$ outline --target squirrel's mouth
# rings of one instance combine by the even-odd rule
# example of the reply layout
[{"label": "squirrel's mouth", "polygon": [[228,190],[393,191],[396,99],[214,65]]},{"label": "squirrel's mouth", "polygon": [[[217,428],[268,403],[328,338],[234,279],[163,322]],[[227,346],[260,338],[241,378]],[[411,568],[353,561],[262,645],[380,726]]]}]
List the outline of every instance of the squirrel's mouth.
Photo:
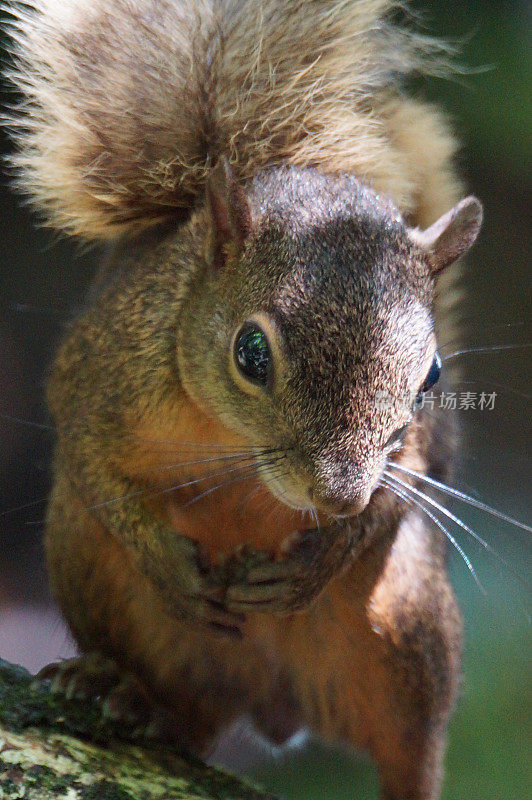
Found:
[{"label": "squirrel's mouth", "polygon": [[264,482],[266,483],[267,487],[276,498],[280,500],[289,507],[295,510],[304,511],[310,508],[312,504],[309,502],[304,502],[295,492],[291,491],[289,487],[285,486],[275,477],[267,477]]},{"label": "squirrel's mouth", "polygon": [[302,481],[300,486],[288,476],[280,478],[267,466],[259,465],[258,470],[261,478],[274,497],[281,501],[290,508],[299,511],[309,511],[315,506],[308,492],[308,488],[303,485]]},{"label": "squirrel's mouth", "polygon": [[316,515],[316,519],[324,517],[328,524],[332,521],[347,519],[357,516],[364,511],[368,504],[375,487],[370,487],[361,492],[351,495],[349,499],[338,497],[321,497],[311,486],[301,481],[294,481],[291,477],[287,476],[281,479],[266,467],[259,467],[259,473],[270,492],[279,500],[292,509]]}]

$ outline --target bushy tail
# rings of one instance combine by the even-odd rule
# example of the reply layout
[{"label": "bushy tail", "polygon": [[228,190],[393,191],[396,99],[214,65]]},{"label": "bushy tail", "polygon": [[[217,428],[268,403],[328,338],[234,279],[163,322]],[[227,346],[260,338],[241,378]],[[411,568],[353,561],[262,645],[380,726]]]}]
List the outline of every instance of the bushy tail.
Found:
[{"label": "bushy tail", "polygon": [[437,44],[393,24],[390,16],[400,4],[384,0],[44,0],[7,6],[14,47],[14,65],[9,76],[24,98],[9,120],[18,148],[12,160],[21,186],[52,225],[90,239],[109,239],[169,218],[183,219],[201,199],[207,170],[223,152],[244,180],[268,165],[284,162],[352,172],[393,196],[398,205],[422,224],[429,222],[454,202],[456,185],[449,160],[455,145],[436,111],[419,103],[399,98],[398,77],[415,69],[435,71],[441,66]]}]

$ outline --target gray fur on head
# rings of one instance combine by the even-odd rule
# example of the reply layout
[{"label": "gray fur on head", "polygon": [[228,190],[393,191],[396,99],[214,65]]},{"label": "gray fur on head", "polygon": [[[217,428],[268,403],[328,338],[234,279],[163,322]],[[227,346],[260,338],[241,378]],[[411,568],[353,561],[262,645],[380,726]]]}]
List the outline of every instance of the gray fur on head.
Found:
[{"label": "gray fur on head", "polygon": [[[181,339],[183,371],[192,377],[192,392],[200,404],[212,403],[228,425],[242,431],[253,443],[286,449],[290,473],[283,481],[301,498],[303,485],[326,497],[354,502],[373,488],[383,463],[386,441],[392,433],[410,419],[412,410],[404,398],[415,396],[425,376],[423,370],[431,344],[433,279],[427,258],[412,244],[400,214],[389,200],[381,197],[351,176],[325,176],[312,169],[280,168],[258,175],[247,191],[252,228],[241,250],[240,245],[221,273],[207,265],[203,281],[196,288],[190,314],[185,311]],[[259,391],[248,396],[236,385],[229,366],[231,337],[243,322],[261,313],[271,321],[277,375],[271,392]],[[396,400],[380,407],[377,399],[384,394]]]}]

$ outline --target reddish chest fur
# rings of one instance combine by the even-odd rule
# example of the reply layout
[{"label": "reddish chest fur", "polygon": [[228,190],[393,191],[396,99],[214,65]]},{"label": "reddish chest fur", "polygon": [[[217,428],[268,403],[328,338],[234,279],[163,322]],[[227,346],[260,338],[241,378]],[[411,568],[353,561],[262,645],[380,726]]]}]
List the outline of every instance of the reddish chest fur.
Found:
[{"label": "reddish chest fur", "polygon": [[212,557],[228,554],[240,545],[248,543],[259,549],[279,554],[283,541],[293,532],[311,525],[309,517],[287,506],[272,495],[258,475],[254,458],[249,455],[250,445],[242,436],[229,430],[216,420],[207,416],[189,399],[181,399],[177,414],[174,406],[155,418],[133,422],[133,445],[120,459],[119,469],[146,486],[145,502],[151,510],[178,532],[201,542]]}]

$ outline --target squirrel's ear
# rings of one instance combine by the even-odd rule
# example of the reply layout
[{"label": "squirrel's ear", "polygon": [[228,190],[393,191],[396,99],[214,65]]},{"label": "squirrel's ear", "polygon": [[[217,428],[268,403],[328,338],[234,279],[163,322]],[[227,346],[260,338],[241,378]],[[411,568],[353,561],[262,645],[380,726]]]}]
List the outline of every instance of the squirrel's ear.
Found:
[{"label": "squirrel's ear", "polygon": [[412,229],[408,230],[409,237],[416,245],[426,252],[432,273],[436,275],[467,252],[474,243],[477,237],[482,223],[483,211],[480,201],[476,197],[470,196],[461,201],[426,230]]},{"label": "squirrel's ear", "polygon": [[207,179],[206,193],[206,204],[209,220],[209,227],[206,238],[206,260],[217,269],[223,266],[226,257],[227,245],[233,245],[234,250],[238,253],[251,230],[251,213],[248,200],[243,190],[235,180],[227,158],[223,156],[220,160]]}]

